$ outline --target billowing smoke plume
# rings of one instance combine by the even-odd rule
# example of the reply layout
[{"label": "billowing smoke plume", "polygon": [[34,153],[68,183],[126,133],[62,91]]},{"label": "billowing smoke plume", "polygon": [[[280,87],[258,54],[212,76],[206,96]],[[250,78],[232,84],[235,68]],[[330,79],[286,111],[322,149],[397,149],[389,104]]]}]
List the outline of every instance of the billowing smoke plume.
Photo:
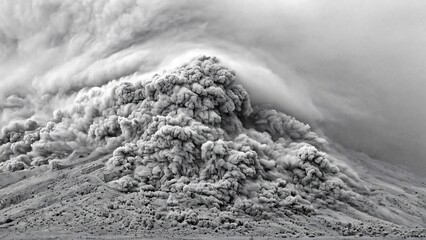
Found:
[{"label": "billowing smoke plume", "polygon": [[[6,0],[0,2],[0,176],[3,180],[0,225],[21,214],[12,208],[32,209],[31,199],[20,205],[14,200],[33,197],[49,198],[54,181],[43,182],[45,189],[27,191],[25,196],[14,187],[22,183],[31,188],[31,180],[67,174],[62,182],[56,181],[58,192],[74,184],[90,194],[92,204],[102,197],[126,199],[126,204],[134,209],[107,218],[103,215],[122,206],[121,200],[108,204],[106,212],[101,213],[99,226],[109,222],[153,228],[169,222],[171,227],[187,224],[213,228],[220,226],[227,228],[249,227],[253,220],[274,219],[310,219],[316,219],[317,223],[329,224],[326,219],[348,216],[358,222],[369,221],[372,226],[378,221],[387,225],[424,226],[424,182],[410,179],[405,173],[394,178],[390,173],[400,173],[400,169],[384,170],[382,164],[376,166],[368,156],[347,149],[358,150],[384,160],[391,160],[411,166],[423,166],[425,134],[425,113],[422,100],[424,51],[417,47],[423,45],[424,4],[414,0],[406,4],[387,4],[393,0],[346,3],[295,0],[283,1],[203,1],[195,0],[155,2],[140,0],[103,0],[83,1],[61,0]],[[343,231],[363,232],[361,225],[345,226]],[[121,218],[125,214],[142,220],[127,224]],[[63,199],[73,199],[75,191],[67,191]],[[377,226],[377,231],[386,236],[384,229]],[[53,213],[46,204],[45,213]],[[44,227],[48,222],[42,222],[37,226]],[[61,209],[70,206],[60,203]],[[295,214],[295,218],[281,217]],[[94,173],[89,180],[87,172]]]},{"label": "billowing smoke plume", "polygon": [[113,154],[106,163],[104,180],[111,187],[123,192],[139,191],[149,198],[167,199],[167,206],[183,208],[202,206],[223,211],[237,212],[260,218],[267,218],[275,214],[309,214],[319,206],[338,207],[340,202],[346,202],[360,209],[367,200],[369,190],[348,166],[321,151],[326,141],[310,130],[309,126],[279,111],[263,106],[252,107],[249,95],[245,89],[235,81],[236,73],[221,65],[217,58],[201,56],[178,68],[146,79],[137,74],[125,76],[102,87],[91,88],[80,92],[71,108],[56,110],[53,120],[41,125],[34,121],[17,122],[4,128],[1,134],[0,171],[18,171],[31,167],[50,163],[52,170],[64,168],[71,163],[72,158],[89,154]]}]

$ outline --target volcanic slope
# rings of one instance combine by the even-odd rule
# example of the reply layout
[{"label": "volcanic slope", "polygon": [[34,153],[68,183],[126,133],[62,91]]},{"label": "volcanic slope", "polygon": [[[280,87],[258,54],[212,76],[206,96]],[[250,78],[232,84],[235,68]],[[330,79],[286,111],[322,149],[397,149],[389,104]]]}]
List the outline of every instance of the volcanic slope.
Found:
[{"label": "volcanic slope", "polygon": [[136,73],[99,87],[82,90],[71,107],[56,110],[51,121],[43,123],[31,119],[13,122],[3,128],[0,137],[0,236],[14,238],[59,237],[63,238],[104,236],[175,238],[186,236],[221,237],[243,235],[278,237],[364,236],[401,237],[424,237],[426,233],[426,179],[415,176],[398,168],[372,159],[362,154],[351,152],[325,140],[312,131],[309,126],[269,106],[253,105],[246,90],[236,82],[236,73],[225,67],[214,57],[201,56],[182,66],[147,79]]}]

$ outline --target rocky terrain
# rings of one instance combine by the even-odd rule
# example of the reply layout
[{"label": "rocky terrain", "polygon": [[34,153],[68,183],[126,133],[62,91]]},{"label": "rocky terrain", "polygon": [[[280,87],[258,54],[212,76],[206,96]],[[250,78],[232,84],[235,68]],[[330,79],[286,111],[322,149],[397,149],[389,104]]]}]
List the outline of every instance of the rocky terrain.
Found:
[{"label": "rocky terrain", "polygon": [[397,239],[406,238],[424,238],[426,234],[426,179],[407,172],[401,168],[372,159],[366,155],[347,150],[317,134],[307,125],[270,106],[252,104],[248,93],[236,80],[236,72],[223,66],[216,57],[201,56],[175,69],[171,69],[147,79],[136,73],[129,74],[100,87],[86,88],[80,91],[71,107],[57,109],[50,121],[40,122],[30,119],[12,122],[0,132],[0,236],[4,239],[80,238],[125,239],[153,238],[160,239],[243,239],[308,238],[352,237]]}]

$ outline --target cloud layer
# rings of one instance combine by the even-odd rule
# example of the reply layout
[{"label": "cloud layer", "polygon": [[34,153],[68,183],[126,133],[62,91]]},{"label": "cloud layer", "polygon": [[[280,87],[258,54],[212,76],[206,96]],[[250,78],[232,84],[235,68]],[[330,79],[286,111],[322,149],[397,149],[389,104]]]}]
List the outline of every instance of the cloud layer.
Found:
[{"label": "cloud layer", "polygon": [[424,124],[426,113],[422,105],[424,82],[421,78],[425,73],[422,65],[425,54],[421,47],[426,37],[422,30],[426,20],[422,14],[426,7],[422,1],[410,1],[409,5],[394,1],[373,1],[366,3],[352,2],[344,3],[309,1],[293,1],[260,3],[255,1],[225,1],[213,3],[198,1],[182,1],[171,3],[153,3],[145,1],[110,1],[102,0],[89,2],[45,0],[44,1],[5,1],[1,3],[0,40],[0,127],[15,121],[30,119],[45,123],[56,109],[72,105],[79,91],[96,86],[100,87],[113,80],[137,71],[148,75],[160,69],[176,67],[200,52],[220,56],[224,64],[238,72],[237,82],[242,83],[255,103],[272,103],[276,107],[309,123],[333,141],[386,161],[391,161],[413,167],[425,167],[423,144],[426,134]]}]

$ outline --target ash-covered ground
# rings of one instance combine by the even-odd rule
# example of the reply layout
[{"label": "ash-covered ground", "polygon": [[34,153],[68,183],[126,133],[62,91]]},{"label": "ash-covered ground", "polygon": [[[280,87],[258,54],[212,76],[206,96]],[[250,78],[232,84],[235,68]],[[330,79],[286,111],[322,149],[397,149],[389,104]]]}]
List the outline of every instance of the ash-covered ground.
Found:
[{"label": "ash-covered ground", "polygon": [[369,237],[394,239],[426,237],[426,180],[390,164],[371,159],[367,155],[350,151],[313,132],[309,126],[270,106],[253,104],[246,89],[236,81],[236,72],[222,65],[217,57],[201,56],[179,67],[154,74],[151,78],[134,71],[100,87],[88,87],[79,91],[73,103],[54,112],[53,118],[45,122],[32,119],[12,121],[0,132],[0,235],[3,239],[82,238],[115,239],[119,238],[198,239],[247,239],[252,236],[256,239],[292,238]]}]

